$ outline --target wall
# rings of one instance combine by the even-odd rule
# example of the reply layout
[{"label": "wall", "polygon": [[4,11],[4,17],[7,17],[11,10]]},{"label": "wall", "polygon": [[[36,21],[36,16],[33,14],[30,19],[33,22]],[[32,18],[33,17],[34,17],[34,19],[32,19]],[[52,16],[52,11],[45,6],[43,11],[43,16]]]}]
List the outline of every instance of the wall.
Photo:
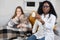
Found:
[{"label": "wall", "polygon": [[[14,14],[15,9],[17,6],[21,6],[23,9],[26,14],[27,12],[27,16],[29,14],[31,10],[37,10],[37,9],[39,5],[39,3],[37,3],[45,0],[37,0],[39,1],[35,0],[0,0],[0,26],[4,26]],[[59,12],[60,8],[59,10],[60,6],[60,3],[59,5],[60,1],[60,0],[48,0],[52,2],[56,11],[58,15],[58,26],[60,22],[59,19],[60,21],[60,10]],[[26,1],[35,1],[37,6],[34,8],[33,7],[31,8],[26,7],[25,5]]]}]

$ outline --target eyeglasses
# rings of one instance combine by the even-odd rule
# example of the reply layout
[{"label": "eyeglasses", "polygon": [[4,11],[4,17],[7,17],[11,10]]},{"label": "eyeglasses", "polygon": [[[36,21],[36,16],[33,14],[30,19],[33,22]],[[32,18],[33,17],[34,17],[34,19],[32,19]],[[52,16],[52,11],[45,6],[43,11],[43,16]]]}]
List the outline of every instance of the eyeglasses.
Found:
[{"label": "eyeglasses", "polygon": [[46,7],[47,8],[51,6],[43,6],[44,9]]}]

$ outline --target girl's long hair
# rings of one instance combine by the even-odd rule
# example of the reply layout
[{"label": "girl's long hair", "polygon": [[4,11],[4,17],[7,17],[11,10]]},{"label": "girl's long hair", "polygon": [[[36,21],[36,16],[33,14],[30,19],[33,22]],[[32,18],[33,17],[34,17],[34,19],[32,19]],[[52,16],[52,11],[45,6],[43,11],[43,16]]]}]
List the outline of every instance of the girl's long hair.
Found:
[{"label": "girl's long hair", "polygon": [[21,6],[17,6],[15,12],[15,13],[12,18],[12,19],[16,17],[17,13],[16,13],[18,8],[21,9],[22,14],[24,14],[23,10]]}]

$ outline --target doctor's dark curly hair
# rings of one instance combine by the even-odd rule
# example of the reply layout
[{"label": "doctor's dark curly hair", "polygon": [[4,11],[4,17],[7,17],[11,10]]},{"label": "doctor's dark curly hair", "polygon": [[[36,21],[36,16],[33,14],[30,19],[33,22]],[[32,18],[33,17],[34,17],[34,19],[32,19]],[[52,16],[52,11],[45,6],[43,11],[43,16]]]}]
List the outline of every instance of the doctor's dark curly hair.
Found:
[{"label": "doctor's dark curly hair", "polygon": [[53,6],[51,2],[47,1],[45,1],[40,4],[42,5],[39,5],[38,11],[37,11],[39,15],[40,13],[40,15],[44,13],[42,9],[42,8],[44,4],[44,3],[48,3],[50,7],[50,11],[48,12],[49,14],[49,18],[51,13],[52,14],[57,18],[57,15]]}]

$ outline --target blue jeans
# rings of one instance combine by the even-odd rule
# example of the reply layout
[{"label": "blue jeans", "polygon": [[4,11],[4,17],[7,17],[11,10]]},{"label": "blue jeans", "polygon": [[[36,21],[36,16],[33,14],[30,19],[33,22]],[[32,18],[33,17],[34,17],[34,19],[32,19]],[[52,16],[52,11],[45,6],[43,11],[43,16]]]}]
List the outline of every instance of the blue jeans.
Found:
[{"label": "blue jeans", "polygon": [[33,35],[31,36],[26,40],[45,40],[45,37],[44,37],[40,39],[36,39],[36,37],[37,36]]}]

